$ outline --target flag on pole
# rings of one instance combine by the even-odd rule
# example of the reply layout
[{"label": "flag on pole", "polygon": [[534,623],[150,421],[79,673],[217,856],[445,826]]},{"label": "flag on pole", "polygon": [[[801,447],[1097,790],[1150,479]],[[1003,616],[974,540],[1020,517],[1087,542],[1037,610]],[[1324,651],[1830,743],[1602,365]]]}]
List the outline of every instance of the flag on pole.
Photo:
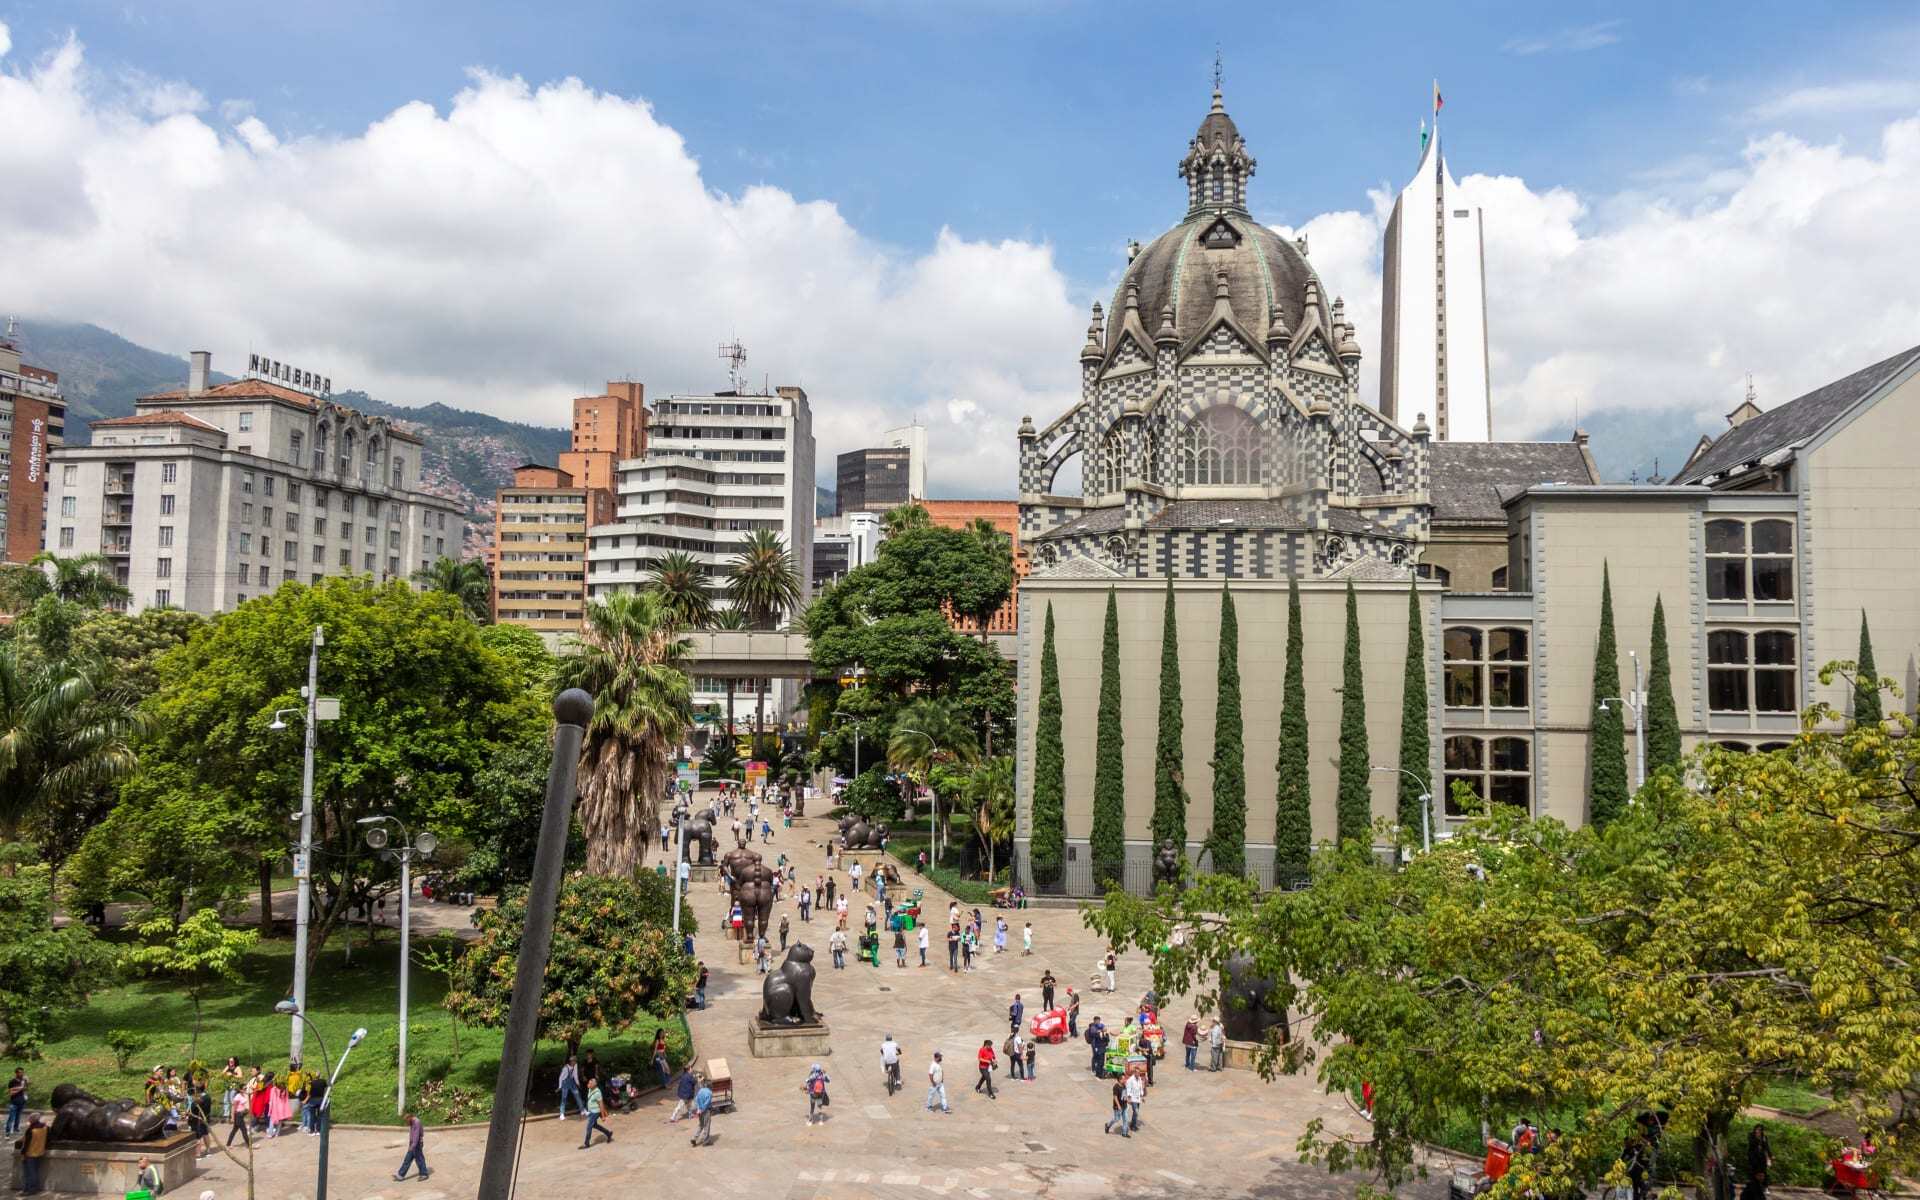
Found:
[{"label": "flag on pole", "polygon": [[1426,121],[1423,117],[1420,122],[1420,143],[1422,151],[1426,150],[1430,136]]},{"label": "flag on pole", "polygon": [[1444,104],[1444,100],[1440,90],[1436,79],[1433,85],[1433,108],[1435,117],[1437,118]]}]

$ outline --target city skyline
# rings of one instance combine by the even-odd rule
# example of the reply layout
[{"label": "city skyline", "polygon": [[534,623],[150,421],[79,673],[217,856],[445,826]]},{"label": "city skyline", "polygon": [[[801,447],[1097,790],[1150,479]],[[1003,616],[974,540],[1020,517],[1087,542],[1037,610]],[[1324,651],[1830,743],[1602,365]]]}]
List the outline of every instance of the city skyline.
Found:
[{"label": "city skyline", "polygon": [[[17,134],[14,190],[0,205],[0,255],[16,269],[0,304],[25,314],[94,322],[172,354],[211,347],[224,362],[265,346],[397,404],[447,403],[554,426],[595,380],[630,374],[658,392],[723,388],[713,345],[735,337],[749,346],[748,378],[806,386],[819,412],[822,457],[867,444],[867,431],[919,419],[930,429],[930,495],[1011,495],[1018,418],[1055,410],[1074,387],[1073,345],[1092,299],[1109,302],[1128,240],[1165,226],[1181,204],[1172,169],[1205,102],[1215,45],[1191,30],[1125,38],[1080,7],[931,16],[832,8],[803,29],[774,9],[725,40],[686,14],[574,9],[550,38],[516,38],[516,16],[458,31],[345,49],[371,16],[354,8],[239,20],[217,5],[162,26],[102,5],[0,7],[0,118]],[[1920,316],[1910,292],[1920,219],[1902,199],[1920,184],[1920,92],[1893,67],[1917,42],[1911,15],[1889,5],[1845,5],[1815,26],[1786,8],[1724,22],[1712,7],[1661,17],[1634,5],[1593,17],[1477,14],[1436,32],[1434,15],[1398,8],[1365,64],[1298,46],[1286,22],[1248,17],[1225,58],[1225,101],[1261,161],[1249,195],[1254,217],[1311,245],[1311,261],[1354,318],[1369,402],[1379,361],[1381,234],[1392,195],[1414,167],[1431,76],[1447,86],[1448,150],[1465,198],[1485,211],[1495,428],[1505,437],[1565,437],[1577,412],[1677,452],[1724,421],[1753,371],[1763,408],[1900,345]],[[927,69],[981,44],[1022,46],[985,76]],[[1817,345],[1786,350],[1811,306],[1853,314]],[[1077,26],[1104,62],[1065,64],[1049,47]],[[1125,76],[1130,90],[1119,120],[1105,78]],[[815,79],[785,55],[837,65]],[[1811,74],[1809,62],[1847,62],[1846,76]],[[344,63],[366,87],[330,87]]]}]

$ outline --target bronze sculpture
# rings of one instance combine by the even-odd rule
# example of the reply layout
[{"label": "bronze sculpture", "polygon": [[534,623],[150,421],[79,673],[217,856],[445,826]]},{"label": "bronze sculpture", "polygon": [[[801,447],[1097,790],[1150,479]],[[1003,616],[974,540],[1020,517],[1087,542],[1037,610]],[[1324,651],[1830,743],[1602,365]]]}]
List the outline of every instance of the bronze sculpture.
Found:
[{"label": "bronze sculpture", "polygon": [[55,1087],[51,1098],[55,1113],[50,1137],[57,1141],[138,1142],[157,1138],[162,1132],[166,1115],[164,1109],[145,1105],[133,1100],[103,1101],[71,1083],[63,1083]]},{"label": "bronze sculpture", "polygon": [[750,944],[768,932],[774,901],[774,870],[762,862],[754,854],[753,861],[742,863],[733,873],[732,897],[741,909],[743,924],[742,940]]},{"label": "bronze sculpture", "polygon": [[814,1007],[811,994],[816,972],[812,964],[813,952],[806,943],[797,943],[789,949],[785,962],[768,973],[763,984],[763,1006],[758,1018],[762,1024],[800,1025],[821,1024],[821,1015]]},{"label": "bronze sculpture", "polygon": [[715,837],[713,823],[706,816],[695,816],[688,819],[683,834],[686,859],[697,865],[714,865]]},{"label": "bronze sculpture", "polygon": [[748,865],[760,863],[762,859],[757,851],[744,848],[736,848],[720,856],[719,862],[722,868],[726,871],[732,887],[736,887],[743,871]]},{"label": "bronze sculpture", "polygon": [[1181,855],[1170,838],[1161,842],[1156,858],[1156,876],[1167,884],[1178,886],[1181,878]]},{"label": "bronze sculpture", "polygon": [[845,847],[852,850],[873,849],[882,849],[885,841],[890,835],[889,825],[882,823],[870,825],[865,818],[855,817],[842,831],[842,839]]},{"label": "bronze sculpture", "polygon": [[1278,1026],[1280,1032],[1279,1041],[1284,1044],[1290,1040],[1290,1025],[1284,1008],[1277,1010],[1267,1007],[1268,998],[1274,989],[1275,980],[1255,974],[1252,956],[1242,953],[1230,956],[1222,969],[1220,1003],[1227,1038],[1237,1041],[1265,1041],[1268,1030]]}]

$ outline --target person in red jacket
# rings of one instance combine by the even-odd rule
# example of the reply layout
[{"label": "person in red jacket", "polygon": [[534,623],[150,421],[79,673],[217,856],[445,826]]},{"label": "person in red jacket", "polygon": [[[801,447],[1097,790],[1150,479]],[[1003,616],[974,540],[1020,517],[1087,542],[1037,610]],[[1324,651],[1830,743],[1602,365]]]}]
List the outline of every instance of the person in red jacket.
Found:
[{"label": "person in red jacket", "polygon": [[984,1039],[977,1056],[979,1076],[975,1089],[976,1093],[984,1090],[990,1099],[996,1098],[992,1075],[997,1060],[991,1038]]}]

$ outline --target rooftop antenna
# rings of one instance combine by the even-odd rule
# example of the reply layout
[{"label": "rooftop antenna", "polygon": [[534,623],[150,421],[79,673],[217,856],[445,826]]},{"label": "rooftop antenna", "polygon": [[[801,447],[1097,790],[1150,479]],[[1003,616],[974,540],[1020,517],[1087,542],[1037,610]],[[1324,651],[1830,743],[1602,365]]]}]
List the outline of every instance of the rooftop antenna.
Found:
[{"label": "rooftop antenna", "polygon": [[1752,373],[1750,371],[1746,373],[1746,380],[1745,399],[1748,404],[1754,404],[1757,408],[1757,393],[1754,386]]},{"label": "rooftop antenna", "polygon": [[729,376],[732,383],[734,392],[739,393],[742,388],[742,370],[747,357],[746,348],[737,340],[718,345],[718,357],[730,363]]},{"label": "rooftop antenna", "polygon": [[1217,93],[1222,92],[1223,74],[1223,65],[1221,49],[1217,43],[1212,76],[1213,80],[1213,90]]}]

